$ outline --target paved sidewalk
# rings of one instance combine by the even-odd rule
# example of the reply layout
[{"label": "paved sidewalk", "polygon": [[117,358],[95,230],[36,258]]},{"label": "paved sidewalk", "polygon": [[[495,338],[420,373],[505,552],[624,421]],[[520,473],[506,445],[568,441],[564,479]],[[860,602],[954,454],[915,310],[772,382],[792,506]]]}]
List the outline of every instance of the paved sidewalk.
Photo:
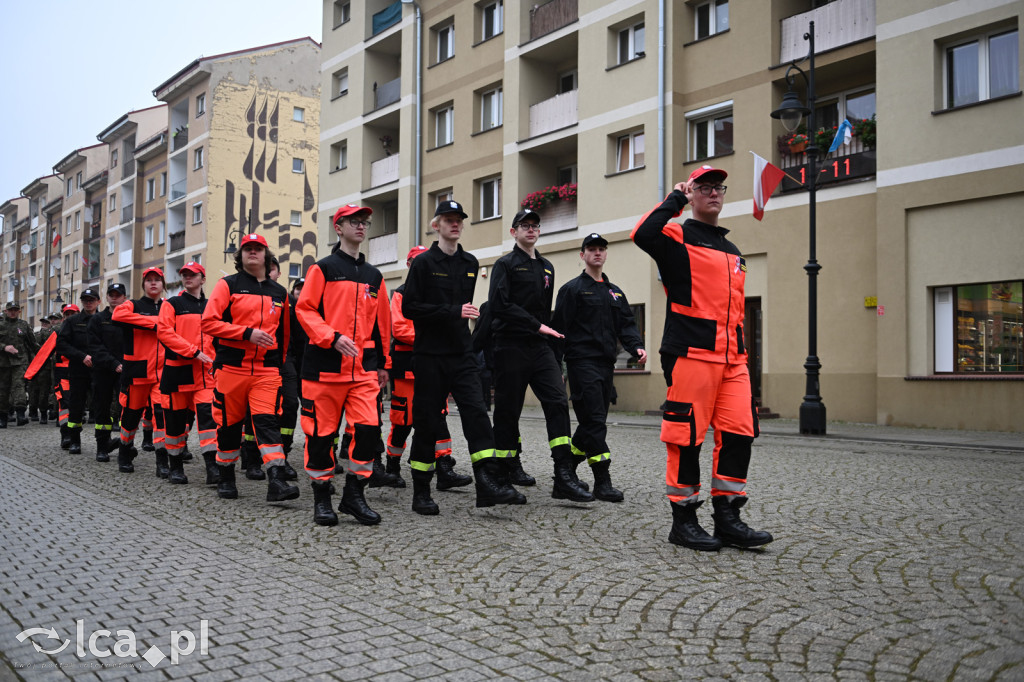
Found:
[{"label": "paved sidewalk", "polygon": [[[56,428],[34,425],[0,432],[0,680],[188,679],[521,680],[831,679],[1016,680],[1024,678],[1024,458],[1019,434],[981,434],[830,424],[827,438],[799,437],[794,422],[766,421],[754,451],[745,520],[774,533],[777,541],[758,551],[692,552],[665,542],[671,518],[663,494],[664,458],[656,417],[615,415],[610,433],[614,481],[627,494],[625,503],[575,504],[552,500],[544,424],[531,413],[522,421],[526,467],[539,481],[523,507],[474,508],[472,491],[435,493],[442,515],[424,518],[410,512],[411,490],[368,489],[368,501],[385,517],[381,526],[364,528],[345,516],[337,528],[314,527],[308,483],[297,501],[271,505],[264,501],[266,483],[239,480],[240,500],[219,500],[203,482],[200,463],[186,465],[191,483],[175,487],[153,477],[151,455],[142,455],[132,476],[92,460],[89,438],[82,457],[59,450]],[[206,620],[207,647],[153,664],[141,655],[171,654],[172,640],[184,651],[193,632],[199,640]],[[470,470],[456,414],[452,427],[459,470]],[[53,629],[53,637],[40,633],[17,637],[31,628]],[[136,640],[135,657],[119,656],[129,650],[129,635]],[[710,527],[710,509],[699,516]]]}]

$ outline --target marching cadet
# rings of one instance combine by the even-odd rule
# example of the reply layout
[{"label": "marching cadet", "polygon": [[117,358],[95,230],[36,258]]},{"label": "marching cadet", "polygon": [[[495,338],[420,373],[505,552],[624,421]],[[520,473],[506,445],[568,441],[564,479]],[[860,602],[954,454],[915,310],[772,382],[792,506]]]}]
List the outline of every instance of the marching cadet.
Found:
[{"label": "marching cadet", "polygon": [[26,415],[26,406],[28,402],[25,378],[26,369],[38,350],[35,336],[29,323],[19,319],[21,308],[17,301],[11,301],[6,304],[3,322],[0,326],[0,428],[7,428],[10,408],[14,406],[17,426],[27,425],[29,421]]},{"label": "marching cadet", "polygon": [[[47,368],[36,374],[32,380],[28,382],[28,415],[30,420],[37,421],[42,424],[47,424],[48,398],[52,384],[52,368]],[[34,332],[37,348],[41,348],[52,332],[50,316],[39,317],[40,328]]]},{"label": "marching cadet", "polygon": [[352,516],[363,525],[376,525],[382,517],[366,503],[363,491],[372,475],[375,455],[382,447],[377,405],[378,393],[387,380],[388,346],[390,339],[390,313],[387,293],[382,274],[366,261],[359,249],[370,226],[371,208],[350,204],[337,209],[332,224],[340,239],[331,254],[309,268],[296,307],[296,317],[310,339],[302,363],[302,428],[305,435],[305,468],[311,479],[314,495],[314,522],[319,525],[336,526],[338,519],[332,508],[330,486],[336,468],[334,441],[341,425],[342,414],[353,429],[353,444],[346,463],[345,483],[338,510]]},{"label": "marching cadet", "polygon": [[415,324],[413,364],[415,374],[413,410],[414,435],[410,454],[413,484],[413,511],[425,515],[437,515],[440,509],[430,496],[430,483],[436,468],[435,446],[444,431],[443,423],[446,398],[450,393],[457,404],[474,471],[477,507],[488,507],[497,504],[526,504],[525,497],[502,479],[502,466],[496,458],[493,432],[481,395],[477,364],[473,352],[468,320],[479,318],[479,309],[472,303],[479,267],[478,260],[458,243],[467,214],[455,200],[438,203],[431,225],[439,237],[428,250],[413,260],[407,277],[402,305],[402,313]]},{"label": "marching cadet", "polygon": [[[57,406],[57,423],[59,427],[61,439],[60,444],[61,449],[68,450],[71,445],[71,438],[68,426],[68,402],[70,388],[69,379],[69,358],[58,352],[54,349],[54,389]],[[81,311],[78,305],[72,304],[65,304],[62,308],[62,319],[55,327],[55,331],[58,335],[65,322],[73,316]],[[53,336],[55,343],[58,336]]]},{"label": "marching cadet", "polygon": [[277,416],[277,406],[281,383],[281,369],[289,338],[289,311],[287,291],[270,278],[271,256],[265,237],[250,232],[241,239],[241,247],[235,257],[236,273],[217,281],[202,316],[202,332],[213,337],[215,354],[213,367],[215,380],[213,414],[217,424],[218,449],[216,459],[219,470],[218,497],[234,500],[238,495],[235,479],[235,463],[238,459],[247,411],[251,411],[255,440],[267,469],[268,487],[266,499],[269,503],[299,498],[299,489],[286,483],[284,468],[285,462]]},{"label": "marching cadet", "polygon": [[202,318],[207,302],[203,289],[206,279],[205,268],[200,264],[189,261],[178,270],[184,288],[182,292],[163,301],[158,318],[157,337],[166,350],[165,361],[161,375],[160,390],[167,402],[164,412],[165,430],[164,445],[168,462],[168,481],[172,484],[186,484],[188,480],[183,469],[183,456],[193,418],[197,421],[200,449],[206,465],[206,484],[219,482],[219,471],[216,465],[216,424],[213,417],[213,378],[211,372],[213,351],[212,338],[202,332]]},{"label": "marching cadet", "polygon": [[580,256],[586,266],[581,274],[561,287],[557,296],[552,326],[566,336],[556,349],[557,361],[565,358],[572,404],[579,424],[571,440],[574,469],[581,461],[588,460],[594,475],[594,498],[618,503],[624,499],[623,493],[612,486],[610,474],[610,452],[606,441],[607,429],[606,421],[609,404],[616,402],[613,378],[618,338],[626,350],[642,365],[646,363],[647,354],[625,295],[603,272],[608,242],[598,234],[592,233],[583,239]]},{"label": "marching cadet", "polygon": [[95,288],[86,288],[80,295],[82,310],[66,320],[58,334],[57,345],[57,352],[69,359],[68,374],[69,379],[68,414],[67,428],[71,442],[69,450],[70,454],[81,454],[81,435],[87,398],[92,386],[92,374],[93,360],[89,351],[87,327],[99,304],[99,294]]},{"label": "marching cadet", "polygon": [[535,249],[540,233],[540,216],[532,210],[522,210],[514,217],[510,231],[515,241],[512,251],[499,259],[492,265],[489,299],[494,339],[494,428],[496,449],[506,461],[511,483],[515,485],[535,485],[534,479],[524,472],[517,452],[519,445],[519,422],[527,387],[531,387],[541,404],[545,417],[554,470],[552,497],[579,502],[593,501],[594,495],[582,487],[574,472],[570,441],[570,421],[564,385],[551,343],[564,337],[549,325],[554,289],[554,266]]},{"label": "marching cadet", "polygon": [[125,284],[111,283],[107,290],[108,307],[92,316],[87,329],[88,346],[93,363],[93,391],[90,411],[95,425],[96,460],[102,462],[110,461],[109,453],[116,449],[119,439],[113,439],[112,435],[120,430],[120,377],[122,372],[124,336],[122,328],[113,322],[112,311],[127,300]]}]

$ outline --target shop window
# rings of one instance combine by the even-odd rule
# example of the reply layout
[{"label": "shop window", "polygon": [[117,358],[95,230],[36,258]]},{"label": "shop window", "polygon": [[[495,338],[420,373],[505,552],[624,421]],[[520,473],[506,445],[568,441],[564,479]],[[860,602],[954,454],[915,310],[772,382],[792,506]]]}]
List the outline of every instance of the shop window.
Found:
[{"label": "shop window", "polygon": [[945,93],[944,102],[947,109],[1019,92],[1018,30],[1009,31],[993,32],[950,45],[945,48]]},{"label": "shop window", "polygon": [[733,153],[733,123],[732,100],[720,104],[693,111],[686,114],[689,132],[689,160],[693,161]]},{"label": "shop window", "polygon": [[714,0],[699,4],[694,7],[695,39],[697,40],[721,33],[729,29],[729,13],[728,0]]},{"label": "shop window", "polygon": [[969,374],[992,373],[1024,373],[1024,294],[1024,280],[941,287],[934,290],[935,350],[935,372],[940,373]]}]

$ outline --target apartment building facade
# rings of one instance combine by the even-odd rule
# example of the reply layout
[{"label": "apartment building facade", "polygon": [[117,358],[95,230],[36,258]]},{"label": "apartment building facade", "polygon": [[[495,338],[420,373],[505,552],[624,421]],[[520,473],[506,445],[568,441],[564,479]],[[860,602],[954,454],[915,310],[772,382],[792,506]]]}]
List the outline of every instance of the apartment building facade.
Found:
[{"label": "apartment building facade", "polygon": [[[558,0],[538,5],[485,0],[477,3],[324,0],[319,233],[322,254],[333,240],[329,217],[342,204],[358,201],[375,209],[368,254],[393,288],[405,278],[403,255],[414,244],[432,242],[428,224],[437,201],[454,197],[471,214],[462,242],[483,265],[477,303],[487,298],[486,268],[512,246],[508,223],[524,200],[543,208],[541,251],[557,266],[556,286],[578,274],[581,236],[596,230],[610,239],[607,273],[628,294],[652,353],[660,345],[665,299],[654,264],[628,240],[634,223],[700,164],[710,163],[730,173],[722,221],[747,258],[747,334],[755,396],[781,416],[796,417],[805,392],[808,322],[809,201],[805,183],[809,160],[793,134],[832,139],[844,118],[855,125],[852,140],[820,158],[816,196],[817,333],[821,393],[830,419],[951,428],[1023,430],[1015,409],[1024,399],[1021,328],[1024,230],[1019,217],[1024,171],[1019,26],[1024,9],[1020,0],[881,2],[870,0],[774,0],[763,2],[636,0]],[[786,68],[796,60],[808,71],[806,31],[815,23],[816,130],[788,131],[770,115],[790,87]],[[635,369],[624,358],[617,378],[618,410],[656,410],[665,393],[659,366]],[[788,173],[760,222],[752,217],[753,156],[761,155]],[[806,99],[806,83],[797,73],[791,85]]]}]

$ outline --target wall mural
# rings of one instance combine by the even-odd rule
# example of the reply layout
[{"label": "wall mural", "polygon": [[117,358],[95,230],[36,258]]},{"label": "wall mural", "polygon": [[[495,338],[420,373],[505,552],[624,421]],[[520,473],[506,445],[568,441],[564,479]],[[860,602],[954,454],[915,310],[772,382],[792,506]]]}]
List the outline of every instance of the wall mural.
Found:
[{"label": "wall mural", "polygon": [[[260,229],[267,231],[278,230],[276,249],[269,234],[268,240],[282,264],[282,275],[288,276],[286,264],[299,262],[302,276],[316,260],[316,224],[315,199],[308,175],[308,163],[303,167],[303,225],[312,224],[313,229],[305,229],[290,224],[290,214],[287,221],[283,220],[279,210],[261,212],[260,201],[262,191],[278,184],[278,129],[280,97],[276,98],[269,113],[271,94],[263,95],[261,104],[258,91],[254,86],[252,96],[243,116],[250,147],[241,168],[242,175],[251,183],[251,187],[237,187],[230,179],[225,182],[225,196],[224,247],[228,246],[231,230],[240,229],[242,233],[250,233]],[[312,246],[312,253],[307,253],[306,245]],[[301,231],[301,237],[294,236]]]}]

